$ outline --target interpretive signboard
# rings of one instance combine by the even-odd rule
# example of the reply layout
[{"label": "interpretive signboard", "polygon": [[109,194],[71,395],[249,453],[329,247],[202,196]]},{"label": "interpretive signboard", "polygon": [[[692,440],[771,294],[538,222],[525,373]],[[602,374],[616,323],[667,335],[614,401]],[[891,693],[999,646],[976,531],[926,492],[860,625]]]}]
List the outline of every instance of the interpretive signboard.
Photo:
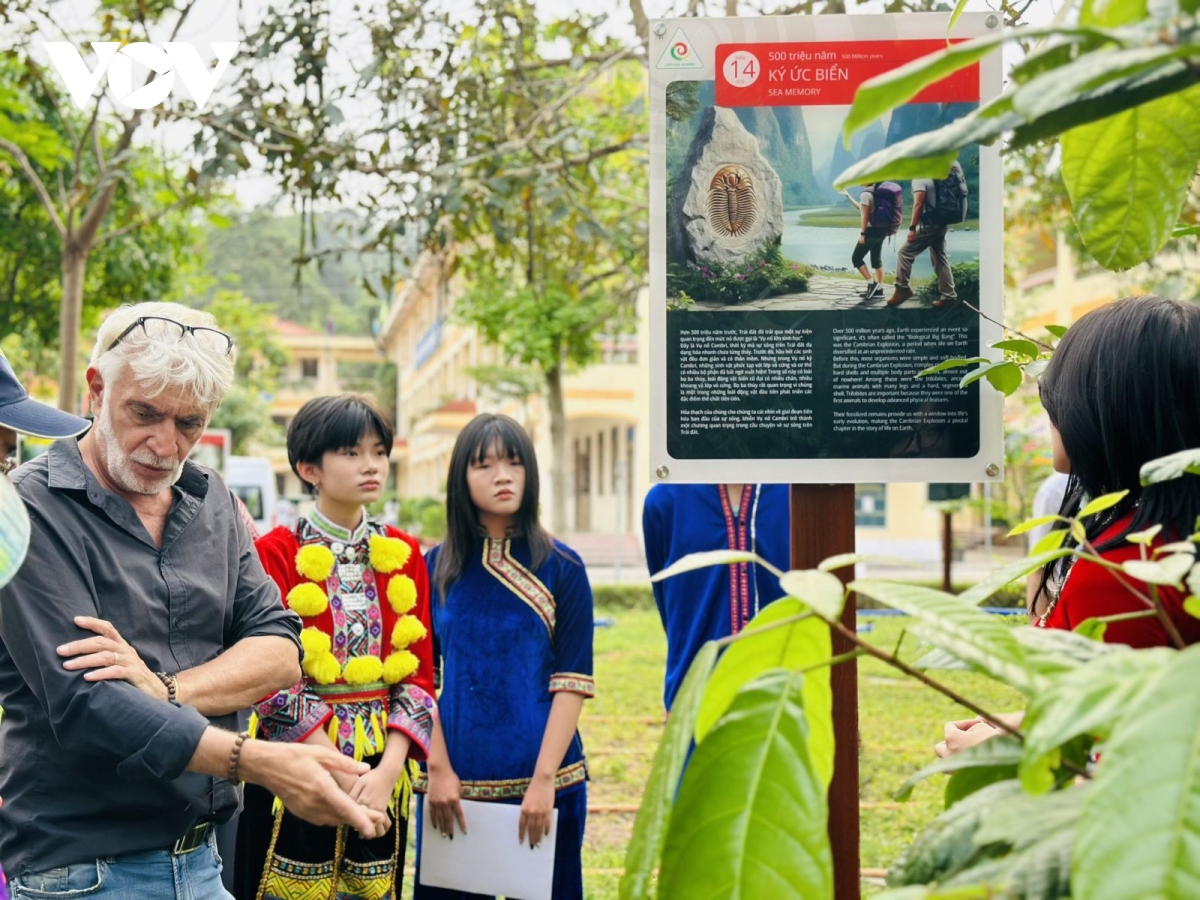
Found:
[{"label": "interpretive signboard", "polygon": [[[1000,92],[999,56],[941,80],[843,142],[843,126],[856,88],[865,81],[946,46],[946,14],[907,14],[665,20],[651,24],[651,211],[652,469],[655,481],[790,482],[984,481],[1002,477],[1002,396],[984,381],[959,388],[965,368],[916,379],[916,373],[950,357],[1000,357],[985,344],[1000,339],[1002,296],[1002,179],[997,149],[972,146],[961,152],[947,177],[833,188],[838,174],[883,148],[950,123]],[[951,32],[955,41],[989,32],[998,17],[965,13]]]}]

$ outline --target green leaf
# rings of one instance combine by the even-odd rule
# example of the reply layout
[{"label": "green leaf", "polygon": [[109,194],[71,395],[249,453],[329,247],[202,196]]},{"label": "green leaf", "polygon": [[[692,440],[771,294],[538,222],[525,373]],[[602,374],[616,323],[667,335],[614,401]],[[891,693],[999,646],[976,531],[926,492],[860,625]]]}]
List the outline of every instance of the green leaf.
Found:
[{"label": "green leaf", "polygon": [[948,38],[954,27],[966,8],[968,0],[958,0],[950,16],[947,26],[947,36]]},{"label": "green leaf", "polygon": [[1148,584],[1168,586],[1183,590],[1183,580],[1195,562],[1195,558],[1189,554],[1174,554],[1156,561],[1144,560],[1133,560],[1122,563],[1121,568],[1130,576]]},{"label": "green leaf", "polygon": [[1194,618],[1200,619],[1200,596],[1191,595],[1184,599],[1183,608],[1186,613]]},{"label": "green leaf", "polygon": [[972,358],[955,358],[945,360],[931,367],[925,369],[918,373],[916,377],[921,377],[941,372],[953,368],[971,365],[992,362],[986,357],[974,357]]},{"label": "green leaf", "polygon": [[799,599],[820,616],[829,621],[840,619],[846,596],[845,587],[837,577],[828,572],[817,570],[791,570],[780,577],[780,587],[789,596]]},{"label": "green leaf", "polygon": [[1092,500],[1081,509],[1076,518],[1082,519],[1113,507],[1120,503],[1130,492],[1127,490],[1102,495]]},{"label": "green leaf", "polygon": [[1032,548],[1031,555],[1036,557],[1054,550],[1060,549],[1065,541],[1068,531],[1063,529],[1057,529],[1049,532]]},{"label": "green leaf", "polygon": [[1073,629],[1074,633],[1094,641],[1103,642],[1108,623],[1098,618],[1093,617],[1086,619]]},{"label": "green leaf", "polygon": [[[1010,362],[1001,360],[989,362],[960,379],[960,388],[965,388],[970,384],[986,376],[991,381],[991,373],[1002,370],[1011,369],[1017,375],[1017,385],[1019,386],[1021,374],[1019,369]],[[1001,376],[1006,384],[1011,376]]]},{"label": "green leaf", "polygon": [[679,781],[691,745],[695,722],[701,705],[704,689],[717,657],[718,648],[715,642],[709,641],[702,646],[693,661],[677,694],[662,738],[655,755],[625,857],[625,871],[619,884],[619,897],[623,900],[644,900],[649,897],[654,871],[658,866]]},{"label": "green leaf", "polygon": [[951,807],[927,825],[893,865],[889,875],[889,884],[896,885],[937,883],[967,867],[979,852],[975,836],[985,819],[1005,804],[1026,796],[1016,779],[989,786]]},{"label": "green leaf", "polygon": [[663,900],[690,900],[701,897],[778,897],[833,898],[832,857],[828,838],[826,789],[809,758],[805,711],[801,705],[803,675],[776,670],[754,681],[739,694],[728,712],[696,750],[684,775],[666,841],[657,896]]},{"label": "green leaf", "polygon": [[1096,642],[1072,631],[1031,627],[1015,629],[1015,637],[1024,650],[1027,664],[1032,672],[1045,676],[1053,676],[1118,652],[1127,652],[1127,648],[1118,645]]},{"label": "green leaf", "polygon": [[1147,16],[1146,0],[1086,0],[1080,12],[1080,24],[1106,27],[1115,27],[1139,21]]},{"label": "green leaf", "polygon": [[1023,652],[1013,635],[1013,630],[994,617],[951,595],[922,586],[872,580],[857,580],[849,586],[852,590],[888,606],[901,610],[914,618],[915,622],[911,630],[932,645],[948,651],[975,669],[987,673],[1019,690],[1028,691],[1037,677],[1026,669]]},{"label": "green leaf", "polygon": [[1143,530],[1126,535],[1126,541],[1130,543],[1137,544],[1148,547],[1161,532],[1163,527],[1160,523]]},{"label": "green leaf", "polygon": [[728,565],[747,562],[753,562],[764,565],[768,569],[774,569],[772,565],[753,552],[733,550],[715,550],[698,552],[689,554],[651,577],[651,581],[656,582],[680,574],[711,566]]},{"label": "green leaf", "polygon": [[901,787],[893,796],[896,801],[908,801],[916,785],[932,775],[944,773],[951,773],[970,768],[986,768],[1013,767],[1014,773],[1008,777],[1015,777],[1015,768],[1020,762],[1022,755],[1021,744],[1014,737],[1007,735],[1000,735],[948,757],[939,759],[927,765],[908,778]]},{"label": "green leaf", "polygon": [[1140,478],[1142,486],[1147,486],[1179,478],[1186,474],[1200,475],[1200,448],[1178,452],[1149,462],[1143,465],[1140,471]]},{"label": "green leaf", "polygon": [[1171,235],[1171,239],[1177,239],[1185,237],[1190,237],[1200,235],[1200,225],[1190,225],[1186,226],[1178,226],[1173,229]]},{"label": "green leaf", "polygon": [[1047,332],[1056,338],[1060,339],[1068,332],[1068,326],[1054,325],[1045,326]]},{"label": "green leaf", "polygon": [[1162,674],[1173,651],[1160,649],[1133,652],[1127,649],[1101,657],[1051,679],[1045,688],[1032,698],[1022,724],[1025,735],[1025,754],[1020,766],[1020,778],[1028,791],[1040,785],[1047,766],[1055,763],[1061,747],[1075,738],[1086,735],[1101,739],[1108,738],[1115,724]]},{"label": "green leaf", "polygon": [[1081,238],[1094,258],[1107,269],[1125,269],[1147,260],[1165,244],[1179,218],[1200,153],[1200,88],[1194,87],[1066,132],[1061,138],[1062,158],[1061,169]]},{"label": "green leaf", "polygon": [[1019,389],[1023,380],[1023,374],[1021,368],[1011,362],[1005,361],[988,368],[986,378],[992,386],[1006,396],[1010,396]]},{"label": "green leaf", "polygon": [[837,569],[856,565],[870,558],[866,555],[854,553],[837,554],[824,560],[818,565],[818,569],[823,572],[829,572]]},{"label": "green leaf", "polygon": [[[798,600],[786,597],[769,604],[746,626],[738,640],[731,643],[720,658],[706,687],[696,720],[695,735],[697,743],[702,743],[733,702],[736,695],[745,685],[772,669],[805,670],[827,662],[832,655],[830,630],[827,624],[812,616],[788,625],[761,631],[764,627],[803,614],[808,609]],[[806,673],[803,688],[803,703],[809,726],[808,740],[810,757],[819,776],[827,785],[832,775],[834,746],[832,719],[832,698],[829,667],[822,667]]]},{"label": "green leaf", "polygon": [[[962,769],[952,773],[946,784],[944,791],[944,807],[948,808],[988,786],[1000,782],[1010,780],[1017,775],[1017,766],[1015,762],[1008,765],[988,767],[978,767]],[[999,738],[990,738],[985,744],[995,743]]]},{"label": "green leaf", "polygon": [[966,67],[978,62],[1004,43],[1019,37],[1027,40],[1055,34],[1064,39],[1095,39],[1098,33],[1089,29],[1024,29],[1019,32],[1006,31],[951,45],[945,49],[925,56],[867,81],[857,89],[852,105],[843,126],[843,140],[848,149],[850,136],[889,111],[913,99],[921,90]]},{"label": "green leaf", "polygon": [[1103,897],[1107,900],[1196,897],[1200,879],[1200,857],[1193,849],[1200,830],[1200,708],[1200,646],[1173,653],[1159,679],[1128,706],[1107,742],[1079,823],[1072,867],[1072,895],[1078,897]]},{"label": "green leaf", "polygon": [[978,606],[1012,581],[1026,576],[1053,561],[1072,554],[1073,550],[1056,548],[1046,552],[1034,552],[1027,557],[1005,566],[991,573],[975,585],[959,594],[958,598],[960,602]]},{"label": "green leaf", "polygon": [[1024,521],[1010,531],[1007,536],[1012,537],[1025,533],[1040,526],[1061,521],[1065,521],[1064,517],[1055,514],[1035,518]]},{"label": "green leaf", "polygon": [[991,343],[989,346],[993,348],[1018,354],[1031,360],[1036,359],[1040,352],[1038,345],[1031,341],[1023,339],[1007,339]]}]

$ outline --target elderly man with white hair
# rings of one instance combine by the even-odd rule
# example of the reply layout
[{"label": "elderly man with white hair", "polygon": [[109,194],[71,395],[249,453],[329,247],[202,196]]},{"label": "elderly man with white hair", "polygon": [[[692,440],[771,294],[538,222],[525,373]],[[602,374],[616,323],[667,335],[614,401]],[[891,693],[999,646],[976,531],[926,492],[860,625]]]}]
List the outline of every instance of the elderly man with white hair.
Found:
[{"label": "elderly man with white hair", "polygon": [[233,380],[235,347],[211,316],[176,304],[145,303],[116,310],[101,326],[86,377],[96,423],[84,438],[59,440],[43,455],[16,470],[12,480],[28,508],[32,535],[28,557],[14,580],[0,591],[0,702],[7,714],[0,736],[0,852],[18,897],[225,899],[213,831],[237,809],[239,781],[257,782],[275,793],[291,812],[321,824],[348,824],[370,837],[384,832],[388,819],[349,800],[329,773],[361,774],[366,765],[314,746],[248,740],[236,732],[236,712],[300,679],[299,620],[282,606],[276,586],[264,573],[231,494],[216,474],[186,460]]}]

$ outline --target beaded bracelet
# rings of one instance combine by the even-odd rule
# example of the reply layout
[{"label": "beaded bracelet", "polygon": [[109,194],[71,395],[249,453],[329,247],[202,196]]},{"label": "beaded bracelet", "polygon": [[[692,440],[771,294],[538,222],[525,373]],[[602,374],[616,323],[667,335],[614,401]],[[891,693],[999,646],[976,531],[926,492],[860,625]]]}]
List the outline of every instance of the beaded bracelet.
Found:
[{"label": "beaded bracelet", "polygon": [[173,703],[177,702],[178,690],[177,679],[175,675],[162,672],[156,672],[155,674],[164,684],[168,691],[168,701]]},{"label": "beaded bracelet", "polygon": [[231,753],[229,764],[228,773],[229,779],[233,781],[240,781],[238,770],[242,746],[246,740],[250,738],[249,731],[244,731],[237,734]]}]

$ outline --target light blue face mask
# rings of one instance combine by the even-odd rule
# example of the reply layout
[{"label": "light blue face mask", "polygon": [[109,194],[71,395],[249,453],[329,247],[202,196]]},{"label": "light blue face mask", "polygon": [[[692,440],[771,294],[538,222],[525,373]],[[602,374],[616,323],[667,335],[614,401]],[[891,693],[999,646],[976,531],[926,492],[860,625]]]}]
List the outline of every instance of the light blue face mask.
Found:
[{"label": "light blue face mask", "polygon": [[24,505],[13,486],[6,477],[0,476],[0,587],[6,585],[16,573],[25,558],[30,538],[30,522]]}]

